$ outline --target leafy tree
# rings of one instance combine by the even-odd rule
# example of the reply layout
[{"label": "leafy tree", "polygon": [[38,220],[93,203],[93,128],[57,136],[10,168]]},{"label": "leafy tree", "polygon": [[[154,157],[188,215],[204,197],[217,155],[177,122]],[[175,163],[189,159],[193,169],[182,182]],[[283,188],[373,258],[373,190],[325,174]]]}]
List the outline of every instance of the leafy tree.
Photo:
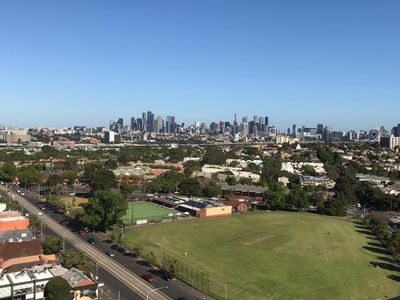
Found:
[{"label": "leafy tree", "polygon": [[7,182],[12,182],[17,174],[17,169],[15,165],[11,162],[6,162],[8,163],[4,163],[0,168],[0,180]]},{"label": "leafy tree", "polygon": [[114,159],[108,159],[105,163],[105,167],[108,169],[116,169],[118,166],[118,162]]},{"label": "leafy tree", "polygon": [[80,270],[86,274],[88,274],[93,270],[94,264],[84,253],[76,250],[68,250],[63,254],[61,262],[62,266],[68,269],[75,268]]},{"label": "leafy tree", "polygon": [[47,284],[44,291],[44,294],[47,300],[70,300],[74,297],[73,296],[71,292],[72,289],[66,280],[61,277],[57,276],[50,279]]},{"label": "leafy tree", "polygon": [[306,192],[298,185],[297,185],[291,189],[287,198],[287,203],[295,207],[299,210],[308,206],[308,197]]},{"label": "leafy tree", "polygon": [[30,165],[20,169],[18,173],[18,175],[20,182],[25,184],[28,186],[40,184],[42,180],[42,174],[38,171],[36,167],[32,165]]},{"label": "leafy tree", "polygon": [[281,174],[281,164],[280,160],[273,158],[266,158],[263,163],[263,166],[261,174],[261,182],[264,183],[268,183],[268,184],[275,181],[276,182]]},{"label": "leafy tree", "polygon": [[203,197],[207,197],[209,198],[213,197],[217,197],[219,193],[218,187],[217,187],[215,183],[212,182],[203,187],[202,194]]},{"label": "leafy tree", "polygon": [[346,211],[345,204],[343,198],[340,197],[342,196],[335,196],[335,197],[328,201],[323,204],[320,208],[320,212],[325,215],[336,216],[346,216]]},{"label": "leafy tree", "polygon": [[117,159],[120,164],[124,165],[128,164],[130,160],[130,156],[129,153],[125,152],[120,152],[122,153],[118,154]]},{"label": "leafy tree", "polygon": [[228,185],[232,186],[237,184],[237,181],[235,177],[233,176],[227,176],[225,181]]},{"label": "leafy tree", "polygon": [[163,192],[168,193],[175,192],[178,184],[184,178],[183,174],[173,171],[169,171],[164,173],[160,176],[152,181],[149,186],[149,189],[154,192]]},{"label": "leafy tree", "polygon": [[334,187],[336,193],[341,193],[345,199],[345,203],[349,204],[353,204],[356,203],[356,198],[355,191],[357,183],[353,179],[353,178],[341,176],[337,179],[336,183],[335,188]]},{"label": "leafy tree", "polygon": [[106,230],[110,229],[113,226],[121,223],[121,219],[127,210],[128,206],[126,199],[119,193],[111,191],[100,191],[95,193],[94,197],[89,199],[88,205],[84,206],[85,213],[82,219],[83,222],[92,226],[97,229]]},{"label": "leafy tree", "polygon": [[253,185],[254,183],[252,179],[251,178],[247,178],[244,177],[240,178],[239,182],[240,184],[249,185]]},{"label": "leafy tree", "polygon": [[132,185],[128,183],[123,183],[122,185],[121,183],[120,190],[121,194],[126,198],[127,197],[134,191],[134,189]]},{"label": "leafy tree", "polygon": [[62,248],[62,239],[57,236],[55,236],[49,235],[51,236],[46,236],[44,241],[42,242],[43,252],[46,255],[53,254],[57,254],[61,252]]},{"label": "leafy tree", "polygon": [[179,188],[182,194],[190,196],[201,195],[201,190],[202,192],[201,186],[196,178],[186,178],[179,184]]},{"label": "leafy tree", "polygon": [[303,174],[306,175],[313,176],[317,176],[318,174],[315,170],[311,165],[304,165],[303,170]]},{"label": "leafy tree", "polygon": [[111,171],[107,169],[101,168],[102,169],[97,169],[94,173],[90,183],[91,187],[96,191],[103,190],[109,190],[114,187],[116,186],[116,179],[115,174]]},{"label": "leafy tree", "polygon": [[333,165],[325,164],[324,167],[327,173],[327,176],[334,181],[336,181],[338,179],[339,175],[337,171],[335,166]]},{"label": "leafy tree", "polygon": [[285,201],[285,188],[282,183],[274,182],[273,182],[269,185],[269,189],[265,192],[265,199],[266,197],[265,203],[268,208],[272,210],[282,209],[286,206]]},{"label": "leafy tree", "polygon": [[63,178],[59,175],[57,174],[53,174],[49,176],[47,180],[47,185],[50,186],[54,187],[58,185],[63,183],[64,182]]},{"label": "leafy tree", "polygon": [[199,161],[186,161],[184,165],[184,173],[186,176],[190,176],[196,171],[200,171],[201,169],[201,165]]},{"label": "leafy tree", "polygon": [[208,148],[207,148],[203,158],[202,160],[202,164],[222,165],[225,164],[226,160],[226,155],[221,149],[214,147],[210,147]]}]

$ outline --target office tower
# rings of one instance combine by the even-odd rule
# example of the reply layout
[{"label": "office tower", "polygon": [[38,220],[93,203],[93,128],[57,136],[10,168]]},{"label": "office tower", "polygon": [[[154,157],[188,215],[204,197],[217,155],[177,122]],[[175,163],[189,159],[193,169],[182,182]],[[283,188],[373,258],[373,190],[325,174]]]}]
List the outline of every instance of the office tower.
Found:
[{"label": "office tower", "polygon": [[324,125],[322,124],[318,124],[317,127],[317,134],[321,134],[322,135],[324,131]]},{"label": "office tower", "polygon": [[296,137],[296,126],[294,123],[292,126],[292,136],[295,137]]},{"label": "office tower", "polygon": [[254,115],[253,120],[254,124],[257,124],[258,122],[258,116]]},{"label": "office tower", "polygon": [[[170,116],[170,132],[175,133],[177,130],[177,125],[175,119],[175,117],[174,116]],[[183,129],[184,125],[183,123],[181,127],[182,127]]]},{"label": "office tower", "polygon": [[156,118],[155,125],[155,132],[157,133],[161,133],[163,130],[163,125],[164,121],[161,116],[159,116]]},{"label": "office tower", "polygon": [[119,118],[117,122],[116,123],[118,127],[119,128],[123,127],[123,118]]},{"label": "office tower", "polygon": [[154,132],[154,122],[155,122],[154,118],[154,114],[150,111],[148,111],[147,114],[147,132]]},{"label": "office tower", "polygon": [[137,126],[136,130],[137,130],[141,132],[143,132],[143,122],[141,118],[137,118],[136,121]]},{"label": "office tower", "polygon": [[323,140],[326,142],[330,142],[332,139],[332,128],[327,126],[324,127],[323,136]]},{"label": "office tower", "polygon": [[106,131],[105,134],[105,143],[111,143],[115,142],[115,132],[113,131]]},{"label": "office tower", "polygon": [[288,128],[287,131],[287,136],[290,136],[290,128]]},{"label": "office tower", "polygon": [[131,119],[131,130],[132,130],[136,131],[137,129],[137,123],[135,118],[133,116]]},{"label": "office tower", "polygon": [[147,122],[146,113],[142,113],[142,132],[147,132]]},{"label": "office tower", "polygon": [[265,116],[265,119],[264,124],[266,128],[266,130],[269,126],[269,117],[267,116]]}]

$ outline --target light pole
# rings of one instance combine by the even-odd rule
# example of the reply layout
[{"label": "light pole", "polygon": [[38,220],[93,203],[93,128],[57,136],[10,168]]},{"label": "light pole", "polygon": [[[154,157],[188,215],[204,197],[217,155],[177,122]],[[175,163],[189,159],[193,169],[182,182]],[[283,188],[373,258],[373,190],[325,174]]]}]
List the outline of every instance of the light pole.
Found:
[{"label": "light pole", "polygon": [[152,290],[146,292],[146,300],[149,300],[149,295],[154,292],[158,290],[165,289],[166,289],[169,287],[167,286],[163,287],[161,287],[153,289],[150,289]]}]

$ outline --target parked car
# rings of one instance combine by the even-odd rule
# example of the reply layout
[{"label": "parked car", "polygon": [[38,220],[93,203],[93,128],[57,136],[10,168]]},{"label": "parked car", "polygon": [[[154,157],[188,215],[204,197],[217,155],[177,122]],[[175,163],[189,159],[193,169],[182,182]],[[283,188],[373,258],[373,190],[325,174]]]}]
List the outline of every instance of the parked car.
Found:
[{"label": "parked car", "polygon": [[156,278],[152,275],[150,274],[147,274],[140,276],[145,280],[149,282],[153,282],[155,279]]},{"label": "parked car", "polygon": [[113,241],[111,239],[107,239],[102,241],[107,244],[111,244]]},{"label": "parked car", "polygon": [[162,270],[161,273],[160,277],[166,281],[169,281],[174,279],[174,278],[168,271]]},{"label": "parked car", "polygon": [[115,253],[111,251],[106,251],[105,254],[110,257],[114,257],[115,255]]},{"label": "parked car", "polygon": [[95,244],[95,239],[91,238],[87,240],[88,242],[89,243],[93,245]]},{"label": "parked car", "polygon": [[121,247],[119,245],[115,244],[114,243],[111,247],[111,249],[116,250],[117,250]]},{"label": "parked car", "polygon": [[82,236],[86,234],[86,231],[82,229],[81,228],[78,232],[80,236],[81,235]]}]

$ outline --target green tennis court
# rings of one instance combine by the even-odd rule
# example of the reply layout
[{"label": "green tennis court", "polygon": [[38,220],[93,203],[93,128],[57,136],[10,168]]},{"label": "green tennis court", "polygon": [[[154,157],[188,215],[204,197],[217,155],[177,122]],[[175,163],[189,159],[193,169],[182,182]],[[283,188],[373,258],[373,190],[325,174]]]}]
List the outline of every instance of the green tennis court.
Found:
[{"label": "green tennis court", "polygon": [[132,224],[139,220],[147,219],[148,222],[153,221],[160,221],[164,218],[167,218],[169,214],[174,213],[175,215],[176,211],[175,210],[166,208],[149,202],[140,201],[140,202],[131,203],[127,204],[129,205],[123,220],[127,224]]}]

